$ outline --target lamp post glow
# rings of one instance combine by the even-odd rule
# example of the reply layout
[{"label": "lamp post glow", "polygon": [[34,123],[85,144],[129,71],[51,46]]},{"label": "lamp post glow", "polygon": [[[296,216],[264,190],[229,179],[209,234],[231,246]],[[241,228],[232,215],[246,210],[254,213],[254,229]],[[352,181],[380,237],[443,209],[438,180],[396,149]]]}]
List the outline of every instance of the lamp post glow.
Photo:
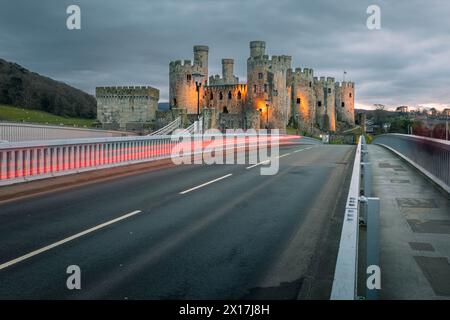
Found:
[{"label": "lamp post glow", "polygon": [[197,118],[199,121],[200,117],[200,90],[202,83],[204,75],[200,73],[193,73],[192,76],[194,80],[196,85],[197,97]]},{"label": "lamp post glow", "polygon": [[269,129],[269,108],[270,104],[269,106],[270,101],[268,98],[266,101],[266,118],[267,116],[266,123],[266,129]]}]

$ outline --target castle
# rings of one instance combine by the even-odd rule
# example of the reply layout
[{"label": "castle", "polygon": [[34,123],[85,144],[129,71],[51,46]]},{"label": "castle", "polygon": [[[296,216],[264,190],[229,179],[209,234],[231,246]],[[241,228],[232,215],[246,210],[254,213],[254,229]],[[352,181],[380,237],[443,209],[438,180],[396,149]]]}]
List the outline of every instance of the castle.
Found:
[{"label": "castle", "polygon": [[[201,45],[194,46],[194,60],[172,61],[169,65],[169,96],[170,114],[185,114],[191,121],[195,121],[198,112],[203,118],[205,128],[218,128],[222,130],[230,128],[254,129],[267,128],[276,128],[284,131],[288,125],[297,127],[301,133],[316,134],[323,132],[334,132],[341,128],[353,127],[355,122],[354,115],[355,87],[353,82],[337,82],[331,77],[315,77],[313,69],[292,69],[292,57],[285,55],[269,57],[266,53],[266,45],[264,41],[251,41],[250,46],[250,56],[247,61],[247,83],[240,83],[238,78],[234,73],[234,59],[222,59],[222,75],[208,75],[208,61],[209,47]],[[129,106],[124,105],[124,101],[109,93],[114,89],[97,88],[97,96],[100,114],[99,118],[101,122],[113,113],[117,114],[120,109],[126,117],[121,121],[119,116],[113,118],[120,123],[146,121],[156,121],[151,117],[168,118],[161,112],[153,112],[153,103],[160,93],[147,87],[147,95],[136,94],[145,100],[137,104],[140,111],[131,110],[131,100],[136,108],[136,96],[132,91],[122,98]],[[148,113],[144,112],[141,108],[149,108]]]},{"label": "castle", "polygon": [[122,129],[131,131],[143,129],[143,124],[153,121],[155,118],[158,105],[159,95],[159,90],[154,87],[140,87],[96,87],[97,111],[97,119],[102,124],[104,129]]}]

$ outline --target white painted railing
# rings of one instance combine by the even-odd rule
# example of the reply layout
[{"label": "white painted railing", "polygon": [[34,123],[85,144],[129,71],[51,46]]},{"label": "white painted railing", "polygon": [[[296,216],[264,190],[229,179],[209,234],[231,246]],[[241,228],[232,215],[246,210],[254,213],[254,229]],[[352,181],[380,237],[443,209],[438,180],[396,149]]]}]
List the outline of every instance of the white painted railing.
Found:
[{"label": "white painted railing", "polygon": [[360,139],[356,151],[350,187],[346,205],[343,225],[333,284],[331,296],[331,300],[353,300],[356,296],[357,276],[358,264],[357,266],[358,246],[359,220],[359,207],[361,159],[362,139]]},{"label": "white painted railing", "polygon": [[7,143],[0,143],[0,185],[7,185],[27,181],[87,171],[124,165],[169,157],[171,150],[171,136],[159,136],[157,137],[133,137],[56,140]]},{"label": "white painted railing", "polygon": [[[182,135],[177,135],[175,139],[173,136],[139,136],[111,138],[76,139],[20,142],[10,143],[0,143],[0,186],[9,185],[22,182],[100,169],[170,158],[174,146],[179,146],[178,142],[186,141]],[[231,146],[226,139],[224,148],[245,147],[259,143],[258,134],[234,134],[226,137],[234,136],[238,139],[229,139]],[[193,139],[201,139],[201,135],[194,135]]]},{"label": "white painted railing", "polygon": [[[371,178],[370,165],[367,161],[367,149],[364,136],[361,136],[356,151],[349,191],[347,200],[345,210],[340,242],[331,295],[330,299],[335,300],[351,300],[358,299],[358,270],[360,262],[358,261],[359,241],[359,232],[360,226],[365,227],[367,231],[366,236],[366,242],[362,248],[366,255],[366,263],[364,267],[379,267],[379,205],[380,199],[371,197]],[[365,299],[378,299],[379,295],[379,288],[371,288],[367,287],[365,291]],[[361,197],[361,189],[364,193]]]},{"label": "white painted railing", "polygon": [[49,140],[54,139],[76,139],[85,138],[108,137],[117,137],[129,135],[127,132],[115,131],[100,130],[84,128],[78,128],[58,126],[28,124],[4,122],[0,122],[0,141],[18,142],[19,141]]}]

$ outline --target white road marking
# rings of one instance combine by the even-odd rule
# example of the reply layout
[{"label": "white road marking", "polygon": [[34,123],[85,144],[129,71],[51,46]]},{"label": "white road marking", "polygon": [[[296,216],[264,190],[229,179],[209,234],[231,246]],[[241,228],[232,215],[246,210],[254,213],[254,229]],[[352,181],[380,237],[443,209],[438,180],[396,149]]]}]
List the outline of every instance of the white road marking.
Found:
[{"label": "white road marking", "polygon": [[294,151],[294,153],[297,153],[305,150],[307,149],[301,149]]},{"label": "white road marking", "polygon": [[285,157],[291,155],[291,153],[287,153],[287,154],[282,155],[277,158],[281,158],[280,159]]},{"label": "white road marking", "polygon": [[258,166],[269,163],[271,162],[270,158],[269,160],[264,161],[248,167],[245,169],[249,170]]},{"label": "white road marking", "polygon": [[119,217],[96,226],[81,232],[69,237],[37,250],[31,252],[15,259],[2,264],[0,264],[0,270],[4,269],[8,267],[23,261],[37,255],[76,239],[100,229],[115,223],[133,216],[142,212],[141,210],[137,210]]},{"label": "white road marking", "polygon": [[183,195],[190,192],[198,189],[211,184],[219,181],[229,177],[233,175],[232,174],[228,174],[224,176],[210,181],[202,184],[198,186],[192,188],[179,193],[179,194]]}]

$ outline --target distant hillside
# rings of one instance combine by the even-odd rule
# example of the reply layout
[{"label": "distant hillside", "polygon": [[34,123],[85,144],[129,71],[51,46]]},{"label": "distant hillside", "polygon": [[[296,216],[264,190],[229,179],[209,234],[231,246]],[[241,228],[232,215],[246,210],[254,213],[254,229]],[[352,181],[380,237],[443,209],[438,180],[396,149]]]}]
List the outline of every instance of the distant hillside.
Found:
[{"label": "distant hillside", "polygon": [[95,118],[96,114],[96,101],[94,97],[78,89],[72,87],[64,83],[53,80],[30,71],[17,64],[0,59],[0,104],[12,105],[29,109],[35,109],[66,117]]},{"label": "distant hillside", "polygon": [[0,104],[0,121],[18,122],[29,123],[45,124],[54,125],[64,125],[78,127],[92,127],[95,123],[95,119],[76,118],[68,117],[64,117],[56,115],[43,111],[27,109],[4,105]]}]

